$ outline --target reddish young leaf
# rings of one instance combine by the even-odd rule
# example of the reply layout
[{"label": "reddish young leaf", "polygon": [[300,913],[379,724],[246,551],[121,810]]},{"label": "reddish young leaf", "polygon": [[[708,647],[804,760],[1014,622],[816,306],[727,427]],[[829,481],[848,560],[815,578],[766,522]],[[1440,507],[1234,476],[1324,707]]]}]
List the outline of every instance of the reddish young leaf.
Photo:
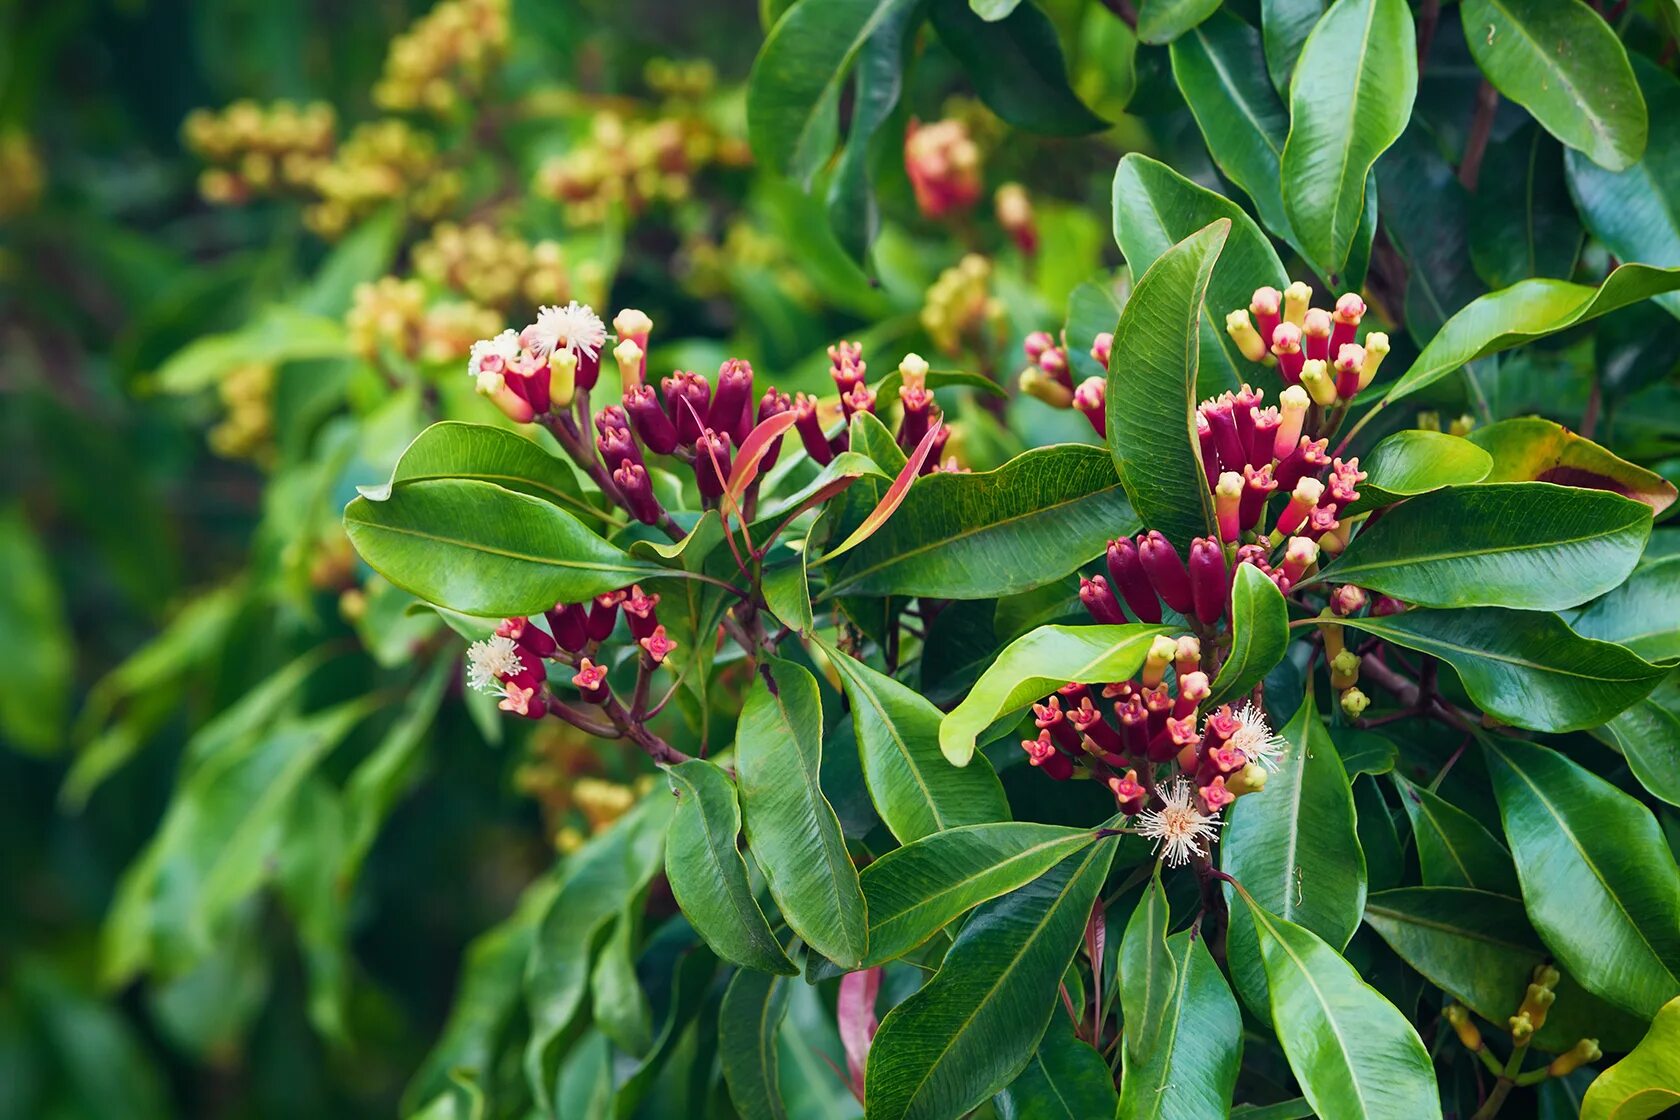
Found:
[{"label": "reddish young leaf", "polygon": [[824,561],[832,560],[867,540],[888,520],[905,498],[911,485],[917,478],[934,445],[935,439],[943,425],[942,421],[935,421],[907,460],[904,467],[875,508],[842,544],[826,553]]},{"label": "reddish young leaf", "polygon": [[796,415],[791,410],[773,415],[756,425],[742,442],[735,458],[732,471],[726,485],[726,492],[737,502],[756,478],[762,461],[785,432],[794,425]]},{"label": "reddish young leaf", "polygon": [[837,1003],[837,1027],[845,1051],[851,1089],[861,1104],[865,1098],[865,1072],[869,1048],[878,1027],[875,1006],[883,969],[878,966],[846,974],[840,981]]}]

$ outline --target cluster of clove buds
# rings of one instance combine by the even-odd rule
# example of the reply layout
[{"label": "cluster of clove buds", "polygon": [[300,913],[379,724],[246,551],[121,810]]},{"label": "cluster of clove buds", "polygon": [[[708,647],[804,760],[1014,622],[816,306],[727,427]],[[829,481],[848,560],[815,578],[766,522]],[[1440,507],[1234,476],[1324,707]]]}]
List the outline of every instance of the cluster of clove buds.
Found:
[{"label": "cluster of clove buds", "polygon": [[[793,398],[794,426],[808,455],[815,463],[826,465],[838,454],[849,449],[849,420],[856,412],[876,413],[877,395],[866,383],[867,364],[862,357],[861,343],[842,341],[828,349],[831,366],[829,372],[839,394],[840,413],[845,422],[831,436],[826,432],[820,401],[801,392]],[[901,380],[898,390],[901,416],[896,438],[899,446],[907,451],[917,446],[942,416],[927,383],[928,363],[914,352],[903,359],[898,368]],[[924,464],[923,474],[936,470],[939,455],[949,437],[949,428],[942,426],[933,438],[933,447]]]},{"label": "cluster of clove buds", "polygon": [[1188,634],[1177,639],[1159,635],[1148,650],[1140,673],[1128,680],[1100,685],[1069,683],[1032,708],[1039,736],[1021,742],[1032,764],[1054,780],[1067,780],[1082,771],[1107,783],[1122,814],[1140,817],[1140,830],[1161,842],[1169,863],[1180,864],[1192,854],[1207,854],[1199,842],[1212,836],[1212,818],[1239,796],[1264,789],[1267,771],[1285,750],[1282,740],[1272,734],[1262,709],[1251,703],[1201,712],[1210,695],[1210,677],[1202,670],[1200,640]]},{"label": "cluster of clove buds", "polygon": [[[1019,385],[1022,391],[1057,408],[1075,408],[1085,416],[1099,436],[1106,437],[1106,382],[1103,376],[1093,375],[1074,385],[1065,334],[1060,342],[1047,331],[1035,331],[1028,335],[1023,346],[1029,364],[1019,377]],[[1090,357],[1106,371],[1109,365],[1113,341],[1113,333],[1103,332],[1096,335],[1090,350]]]},{"label": "cluster of clove buds", "polygon": [[961,120],[948,118],[925,125],[913,118],[907,126],[904,144],[904,165],[920,212],[928,218],[938,219],[970,209],[981,196],[982,186],[980,149]]},{"label": "cluster of clove buds", "polygon": [[632,640],[639,648],[644,673],[662,665],[676,646],[657,617],[658,594],[648,594],[638,585],[599,595],[588,603],[558,604],[544,614],[545,629],[527,617],[504,618],[491,637],[471,644],[467,652],[468,682],[472,688],[500,696],[499,709],[530,719],[539,719],[551,711],[561,711],[564,705],[549,690],[547,662],[554,661],[574,670],[570,683],[585,703],[604,706],[611,698],[602,646],[611,639],[622,613]]},{"label": "cluster of clove buds", "polygon": [[1338,297],[1333,312],[1311,306],[1311,286],[1297,280],[1281,292],[1267,285],[1255,290],[1249,308],[1232,310],[1226,317],[1226,330],[1247,360],[1275,367],[1286,387],[1301,387],[1314,405],[1324,408],[1346,407],[1375,377],[1390,345],[1386,332],[1369,332],[1361,343],[1355,339],[1367,307],[1359,295],[1349,292]]}]

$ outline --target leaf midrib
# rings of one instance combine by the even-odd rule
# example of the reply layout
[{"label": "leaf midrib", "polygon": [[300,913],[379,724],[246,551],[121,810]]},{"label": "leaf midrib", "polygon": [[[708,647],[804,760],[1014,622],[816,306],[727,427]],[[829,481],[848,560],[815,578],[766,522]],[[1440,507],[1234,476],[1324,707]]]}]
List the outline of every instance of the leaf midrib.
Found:
[{"label": "leaf midrib", "polygon": [[[1616,147],[1608,127],[1595,112],[1559,60],[1556,65],[1551,65],[1552,58],[1532,35],[1522,21],[1509,10],[1501,0],[1482,0],[1507,21],[1507,27],[1514,30],[1517,38],[1530,47],[1532,55],[1541,59],[1543,68],[1556,76],[1566,91],[1570,100],[1582,113],[1593,133],[1614,151]],[[1487,45],[1486,50],[1491,51],[1492,47]]]},{"label": "leaf midrib", "polygon": [[[388,523],[353,518],[352,523],[370,530],[417,538],[443,545],[548,567],[609,572],[633,572],[654,570],[630,563],[604,563],[540,557],[489,545],[396,526]],[[686,574],[676,570],[658,569],[659,574],[680,577]]]},{"label": "leaf midrib", "polygon": [[[1381,637],[1386,636],[1395,641],[1396,632],[1402,637],[1447,651],[1561,676],[1571,677],[1585,681],[1612,684],[1635,684],[1643,678],[1593,676],[1556,666],[1537,663],[1499,651],[1462,646],[1444,639],[1423,635],[1414,631],[1370,627],[1362,624],[1369,620],[1358,620],[1348,624]],[[1582,641],[1595,642],[1596,639],[1583,638]]]}]

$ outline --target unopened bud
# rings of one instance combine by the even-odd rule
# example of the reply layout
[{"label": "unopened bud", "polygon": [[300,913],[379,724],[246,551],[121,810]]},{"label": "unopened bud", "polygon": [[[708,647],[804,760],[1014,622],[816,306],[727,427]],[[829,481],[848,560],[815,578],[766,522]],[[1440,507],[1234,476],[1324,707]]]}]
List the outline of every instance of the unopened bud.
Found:
[{"label": "unopened bud", "polygon": [[1334,366],[1334,380],[1338,396],[1343,399],[1350,400],[1359,392],[1361,372],[1364,360],[1364,349],[1356,343],[1347,343],[1338,348]]},{"label": "unopened bud", "polygon": [[1044,353],[1055,346],[1055,339],[1050,333],[1041,330],[1032,332],[1025,339],[1023,348],[1028,361],[1034,365],[1038,365]]},{"label": "unopened bud", "polygon": [[1248,309],[1253,316],[1258,333],[1269,350],[1275,330],[1281,320],[1282,294],[1275,287],[1263,286],[1255,290]]},{"label": "unopened bud", "polygon": [[485,372],[477,376],[475,388],[478,393],[488,398],[510,419],[518,423],[530,422],[535,414],[530,403],[513,391],[502,374]]},{"label": "unopened bud", "polygon": [[1250,361],[1258,363],[1264,361],[1269,355],[1269,349],[1252,323],[1248,311],[1239,309],[1230,312],[1226,319],[1226,330],[1244,357]]},{"label": "unopened bud", "polygon": [[1330,606],[1333,613],[1341,617],[1348,617],[1356,613],[1366,605],[1368,597],[1365,591],[1356,585],[1345,584],[1335,588],[1330,597]]},{"label": "unopened bud", "polygon": [[1220,476],[1214,491],[1215,507],[1220,537],[1224,543],[1236,543],[1241,536],[1240,509],[1244,491],[1244,477],[1235,471],[1225,471]]},{"label": "unopened bud", "polygon": [[1330,356],[1330,339],[1333,327],[1333,322],[1330,313],[1318,308],[1311,308],[1305,314],[1302,326],[1303,334],[1303,348],[1309,360],[1327,361]]},{"label": "unopened bud", "polygon": [[1226,788],[1234,795],[1238,797],[1262,791],[1266,786],[1268,772],[1265,767],[1251,760],[1234,774],[1226,777]]},{"label": "unopened bud", "polygon": [[1113,339],[1113,333],[1104,331],[1097,334],[1094,339],[1090,352],[1091,358],[1108,371],[1110,367]]},{"label": "unopened bud", "polygon": [[1296,482],[1287,504],[1277,519],[1277,532],[1285,536],[1290,536],[1296,533],[1305,522],[1312,509],[1316,507],[1324,492],[1324,484],[1317,478],[1306,476]]},{"label": "unopened bud", "polygon": [[1183,635],[1177,639],[1174,661],[1175,671],[1181,678],[1199,670],[1201,653],[1199,639],[1193,635]]},{"label": "unopened bud", "polygon": [[1468,414],[1463,414],[1449,423],[1448,434],[1462,438],[1466,436],[1475,428],[1476,422],[1475,418]]},{"label": "unopened bud", "polygon": [[1350,687],[1341,694],[1340,702],[1343,713],[1351,720],[1358,720],[1369,706],[1370,700],[1358,687]]},{"label": "unopened bud", "polygon": [[1366,336],[1363,345],[1364,352],[1357,386],[1362,392],[1374,380],[1382,362],[1389,352],[1390,344],[1388,335],[1384,332],[1372,332]]},{"label": "unopened bud", "polygon": [[1520,1012],[1508,1019],[1508,1026],[1514,1042],[1520,1045],[1525,1044],[1531,1039],[1535,1029],[1535,1025],[1527,1012]]},{"label": "unopened bud", "polygon": [[619,311],[613,320],[613,327],[620,340],[632,340],[645,353],[653,323],[647,315],[638,309],[627,308]]},{"label": "unopened bud", "polygon": [[1300,374],[1300,383],[1307,391],[1314,403],[1326,408],[1334,405],[1337,399],[1337,393],[1335,381],[1330,375],[1326,362],[1318,359],[1308,359],[1303,364]]},{"label": "unopened bud", "polygon": [[1189,563],[1189,574],[1196,617],[1205,624],[1211,625],[1224,615],[1229,592],[1229,581],[1224,549],[1219,542],[1210,538],[1197,538],[1192,545]]},{"label": "unopened bud", "polygon": [[1332,354],[1339,354],[1341,347],[1355,340],[1358,326],[1367,310],[1365,303],[1359,295],[1350,292],[1344,294],[1338,298],[1333,316],[1334,328],[1329,349]]},{"label": "unopened bud", "polygon": [[568,348],[559,348],[550,354],[549,365],[551,372],[550,395],[553,405],[560,408],[570,407],[574,399],[577,385],[578,354]]},{"label": "unopened bud", "polygon": [[1353,687],[1359,681],[1360,657],[1350,649],[1344,648],[1330,660],[1331,686],[1338,690],[1345,690]]},{"label": "unopened bud", "polygon": [[614,349],[614,355],[619,367],[621,383],[626,390],[642,384],[643,377],[644,351],[633,339],[624,339]]},{"label": "unopened bud", "polygon": [[1159,685],[1164,678],[1166,668],[1173,660],[1176,653],[1176,642],[1171,638],[1161,635],[1155,637],[1146,654],[1141,676],[1143,687],[1152,689]]},{"label": "unopened bud", "polygon": [[1305,416],[1311,404],[1311,398],[1305,389],[1295,385],[1283,390],[1279,397],[1280,421],[1272,446],[1273,458],[1280,461],[1288,458],[1295,452],[1303,431]]},{"label": "unopened bud", "polygon": [[1580,1040],[1570,1051],[1555,1058],[1547,1067],[1547,1072],[1550,1077],[1559,1078],[1567,1076],[1585,1064],[1598,1061],[1603,1055],[1597,1040],[1588,1038]]},{"label": "unopened bud", "polygon": [[1479,1029],[1464,1006],[1459,1004],[1449,1004],[1445,1010],[1444,1014],[1463,1045],[1472,1052],[1480,1052],[1484,1045]]},{"label": "unopened bud", "polygon": [[1312,294],[1310,286],[1300,281],[1294,281],[1283,292],[1284,306],[1284,321],[1299,327],[1303,325],[1309,308]]},{"label": "unopened bud", "polygon": [[898,369],[906,385],[913,385],[918,387],[922,385],[929,370],[929,363],[919,355],[913,352],[905,355],[899,365]]},{"label": "unopened bud", "polygon": [[1157,530],[1150,530],[1138,547],[1138,556],[1151,583],[1159,597],[1172,609],[1183,615],[1188,615],[1194,607],[1188,573],[1178,549]]},{"label": "unopened bud", "polygon": [[1085,416],[1099,437],[1106,438],[1106,380],[1102,377],[1094,375],[1085,380],[1074,390],[1072,398],[1073,406]]},{"label": "unopened bud", "polygon": [[1056,408],[1063,409],[1070,407],[1073,401],[1073,391],[1060,382],[1045,374],[1041,369],[1034,367],[1023,371],[1020,375],[1018,384],[1022,392],[1034,397]]},{"label": "unopened bud", "polygon": [[1295,385],[1299,383],[1301,369],[1305,356],[1302,349],[1302,331],[1296,323],[1283,322],[1275,330],[1272,337],[1271,352],[1277,361],[1279,373],[1286,385]]}]

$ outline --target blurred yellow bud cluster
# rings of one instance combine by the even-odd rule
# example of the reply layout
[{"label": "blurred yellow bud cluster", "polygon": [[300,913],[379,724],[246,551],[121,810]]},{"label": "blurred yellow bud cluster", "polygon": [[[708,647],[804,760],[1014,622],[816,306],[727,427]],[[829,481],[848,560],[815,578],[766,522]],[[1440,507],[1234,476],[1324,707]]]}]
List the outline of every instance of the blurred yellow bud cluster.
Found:
[{"label": "blurred yellow bud cluster", "polygon": [[508,0],[444,0],[392,41],[381,78],[372,91],[375,103],[384,109],[398,111],[425,110],[442,116],[483,87],[488,73],[505,54],[509,39]]},{"label": "blurred yellow bud cluster", "polygon": [[952,356],[961,354],[967,344],[978,345],[985,341],[989,327],[993,333],[1005,323],[1002,304],[990,294],[991,262],[983,256],[971,253],[966,255],[955,265],[943,271],[928,290],[920,316],[922,325],[940,351]]},{"label": "blurred yellow bud cluster", "polygon": [[458,171],[442,168],[434,137],[400,120],[388,119],[362,124],[354,130],[329,163],[322,167],[311,184],[321,200],[307,209],[303,218],[312,230],[325,237],[337,237],[354,220],[392,200],[404,199],[410,211],[422,219],[435,219],[460,195],[462,184]]},{"label": "blurred yellow bud cluster", "polygon": [[273,454],[273,420],[272,401],[276,367],[267,363],[249,363],[234,367],[226,373],[218,384],[218,394],[225,411],[224,416],[207,434],[208,445],[216,455],[229,459],[247,459],[266,466]]},{"label": "blurred yellow bud cluster", "polygon": [[309,192],[317,176],[329,162],[336,138],[337,116],[329,104],[316,102],[303,106],[284,100],[265,106],[250,100],[239,100],[218,112],[201,108],[190,113],[183,124],[183,141],[191,151],[210,165],[200,175],[200,193],[207,201],[219,204],[241,204],[253,198],[288,192]]},{"label": "blurred yellow bud cluster", "polygon": [[515,305],[532,307],[564,303],[574,298],[573,285],[560,244],[548,239],[531,244],[516,234],[501,232],[488,223],[475,223],[464,226],[446,222],[433,227],[430,237],[415,247],[413,261],[416,274],[433,283],[460,292],[480,304],[506,310]]},{"label": "blurred yellow bud cluster", "polygon": [[601,223],[616,205],[634,217],[657,203],[678,202],[690,196],[694,175],[712,165],[746,166],[751,156],[743,140],[723,135],[707,120],[688,112],[642,120],[628,119],[617,111],[601,110],[594,115],[587,138],[566,152],[551,158],[539,168],[536,178],[537,193],[561,202],[572,225],[585,225]]},{"label": "blurred yellow bud cluster", "polygon": [[514,780],[519,791],[539,802],[558,850],[565,854],[577,849],[591,836],[602,831],[625,814],[653,788],[653,775],[643,775],[630,782],[615,781],[600,774],[601,760],[586,735],[556,721],[542,721],[530,742],[532,757],[517,769]]},{"label": "blurred yellow bud cluster", "polygon": [[26,212],[34,207],[44,187],[44,176],[41,163],[31,140],[26,133],[16,130],[0,133],[0,220]]},{"label": "blurred yellow bud cluster", "polygon": [[504,320],[496,310],[465,301],[440,302],[429,306],[426,284],[417,279],[404,280],[390,276],[357,287],[346,321],[352,350],[371,361],[389,353],[428,364],[434,364],[464,359],[477,339],[493,336],[501,330]]},{"label": "blurred yellow bud cluster", "polygon": [[685,242],[680,258],[680,269],[685,290],[705,300],[726,295],[734,289],[730,271],[736,269],[763,270],[773,275],[777,289],[802,306],[815,307],[821,303],[821,295],[803,270],[792,261],[783,242],[743,220],[735,220],[728,228],[721,243],[703,234],[695,235]]},{"label": "blurred yellow bud cluster", "polygon": [[659,58],[649,61],[643,68],[644,81],[654,93],[671,100],[681,102],[691,102],[704,97],[712,92],[716,82],[716,72],[711,62],[705,59],[682,61]]}]

